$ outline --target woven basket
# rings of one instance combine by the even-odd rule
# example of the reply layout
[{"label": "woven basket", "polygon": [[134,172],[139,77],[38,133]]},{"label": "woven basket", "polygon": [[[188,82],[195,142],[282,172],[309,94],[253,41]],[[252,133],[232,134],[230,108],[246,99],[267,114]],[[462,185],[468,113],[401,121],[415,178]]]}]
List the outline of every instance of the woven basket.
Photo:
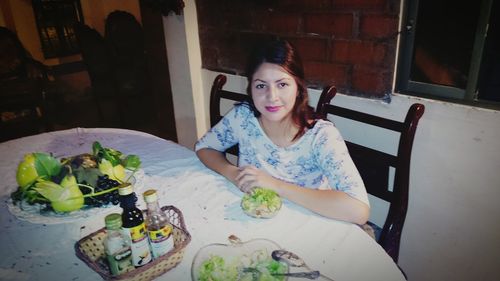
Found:
[{"label": "woven basket", "polygon": [[111,280],[144,281],[151,280],[163,274],[179,264],[183,258],[185,248],[190,241],[191,237],[186,228],[182,214],[175,206],[165,206],[161,208],[167,215],[173,226],[174,248],[166,254],[143,266],[117,276],[112,276],[105,256],[103,241],[106,236],[105,227],[99,230],[86,236],[78,241],[75,245],[76,255],[106,280]]}]

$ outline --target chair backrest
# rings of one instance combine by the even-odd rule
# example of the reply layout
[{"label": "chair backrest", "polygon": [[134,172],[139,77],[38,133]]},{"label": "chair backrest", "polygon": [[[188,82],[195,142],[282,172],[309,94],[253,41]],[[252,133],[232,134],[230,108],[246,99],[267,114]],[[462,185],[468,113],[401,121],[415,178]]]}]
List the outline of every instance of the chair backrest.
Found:
[{"label": "chair backrest", "polygon": [[2,118],[0,121],[0,142],[6,140],[25,136],[38,133],[52,129],[46,108],[45,89],[47,80],[46,67],[45,65],[33,59],[23,46],[16,33],[4,27],[0,27],[0,111]]},{"label": "chair backrest", "polygon": [[[418,123],[424,112],[424,105],[416,103],[410,107],[403,122],[396,121],[330,104],[330,100],[333,96],[324,91],[317,105],[317,112],[321,117],[326,119],[329,114],[353,120],[399,133],[399,142],[396,155],[391,154],[355,143],[346,141],[349,152],[364,181],[368,193],[389,203],[389,210],[381,233],[378,242],[393,259],[397,263],[399,252],[400,239],[406,216],[408,204],[410,164],[413,141]],[[391,167],[395,170],[391,189],[390,178],[389,174]]]},{"label": "chair backrest", "polygon": [[103,80],[110,81],[113,79],[113,67],[111,57],[112,52],[109,45],[105,41],[104,37],[96,30],[83,23],[75,23],[74,28],[76,37],[81,51],[82,57],[88,71],[90,77],[93,83]]},{"label": "chair backrest", "polygon": [[[221,103],[222,99],[230,100],[236,102],[240,102],[248,100],[248,95],[240,93],[233,92],[222,89],[225,84],[227,80],[226,75],[219,74],[214,80],[211,90],[210,97],[210,126],[212,127],[218,123],[222,118],[221,109]],[[236,156],[239,154],[237,145],[236,145],[225,151]]]}]

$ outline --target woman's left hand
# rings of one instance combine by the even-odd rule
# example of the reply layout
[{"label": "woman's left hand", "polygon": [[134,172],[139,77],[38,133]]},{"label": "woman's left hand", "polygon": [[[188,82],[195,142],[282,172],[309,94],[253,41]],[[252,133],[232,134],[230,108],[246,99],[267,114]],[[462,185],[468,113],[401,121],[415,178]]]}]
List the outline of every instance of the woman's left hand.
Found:
[{"label": "woman's left hand", "polygon": [[236,178],[237,185],[243,192],[248,193],[256,187],[263,187],[271,189],[274,187],[276,179],[265,172],[253,166],[240,167],[240,171]]}]

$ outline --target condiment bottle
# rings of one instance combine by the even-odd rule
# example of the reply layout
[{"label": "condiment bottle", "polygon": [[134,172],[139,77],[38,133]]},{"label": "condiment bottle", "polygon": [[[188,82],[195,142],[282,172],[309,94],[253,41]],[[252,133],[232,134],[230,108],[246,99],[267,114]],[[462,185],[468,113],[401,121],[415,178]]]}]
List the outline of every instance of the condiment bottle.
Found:
[{"label": "condiment bottle", "polygon": [[125,234],[131,239],[132,259],[134,266],[138,267],[149,263],[152,259],[151,253],[146,231],[143,214],[141,210],[137,208],[135,204],[137,200],[136,196],[131,185],[127,185],[118,189],[120,197],[120,205],[123,209],[122,216],[122,228]]},{"label": "condiment bottle", "polygon": [[122,232],[121,228],[122,224],[121,215],[113,212],[105,217],[106,235],[104,242],[104,248],[107,258],[112,275],[116,276],[134,269],[132,262],[131,247],[131,240]]},{"label": "condiment bottle", "polygon": [[174,248],[174,244],[172,232],[173,228],[168,217],[161,209],[159,205],[157,193],[153,188],[144,192],[143,196],[147,205],[146,226],[151,247],[152,248],[153,258],[157,258],[165,254]]}]

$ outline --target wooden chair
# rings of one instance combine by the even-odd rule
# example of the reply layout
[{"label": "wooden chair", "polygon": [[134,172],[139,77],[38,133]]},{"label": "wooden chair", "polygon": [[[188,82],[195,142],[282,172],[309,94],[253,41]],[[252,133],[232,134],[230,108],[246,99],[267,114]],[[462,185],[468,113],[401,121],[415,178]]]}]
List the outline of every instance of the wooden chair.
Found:
[{"label": "wooden chair", "polygon": [[102,125],[112,127],[121,125],[122,112],[117,106],[118,95],[114,79],[114,68],[112,58],[112,52],[110,47],[98,31],[83,23],[75,23],[74,27],[75,33],[82,57],[90,78],[92,95],[96,103],[96,107],[98,111],[100,121]]},{"label": "wooden chair", "polygon": [[[224,99],[231,100],[235,102],[240,102],[248,100],[248,95],[229,91],[222,89],[225,84],[227,80],[226,75],[219,74],[214,80],[211,90],[210,99],[210,123],[211,127],[217,124],[223,117],[220,110],[221,100]],[[225,151],[231,154],[237,156],[239,155],[238,144]]]},{"label": "wooden chair", "polygon": [[[330,100],[334,97],[336,92],[328,87],[322,94],[318,103],[316,111],[325,120],[329,114],[353,120],[399,133],[399,142],[396,156],[352,142],[346,141],[349,152],[364,181],[368,193],[389,203],[389,209],[383,227],[381,228],[369,222],[375,228],[376,240],[397,264],[399,253],[400,239],[406,216],[408,204],[410,164],[413,141],[418,123],[424,112],[424,105],[416,103],[410,107],[403,122],[396,121],[330,104]],[[391,189],[389,173],[391,166],[394,170],[394,176]]]},{"label": "wooden chair", "polygon": [[45,95],[47,79],[47,70],[45,65],[33,59],[23,46],[16,33],[4,27],[0,27],[0,113],[2,118],[0,120],[0,142],[15,138],[21,137],[51,130],[52,126],[48,113]]}]

